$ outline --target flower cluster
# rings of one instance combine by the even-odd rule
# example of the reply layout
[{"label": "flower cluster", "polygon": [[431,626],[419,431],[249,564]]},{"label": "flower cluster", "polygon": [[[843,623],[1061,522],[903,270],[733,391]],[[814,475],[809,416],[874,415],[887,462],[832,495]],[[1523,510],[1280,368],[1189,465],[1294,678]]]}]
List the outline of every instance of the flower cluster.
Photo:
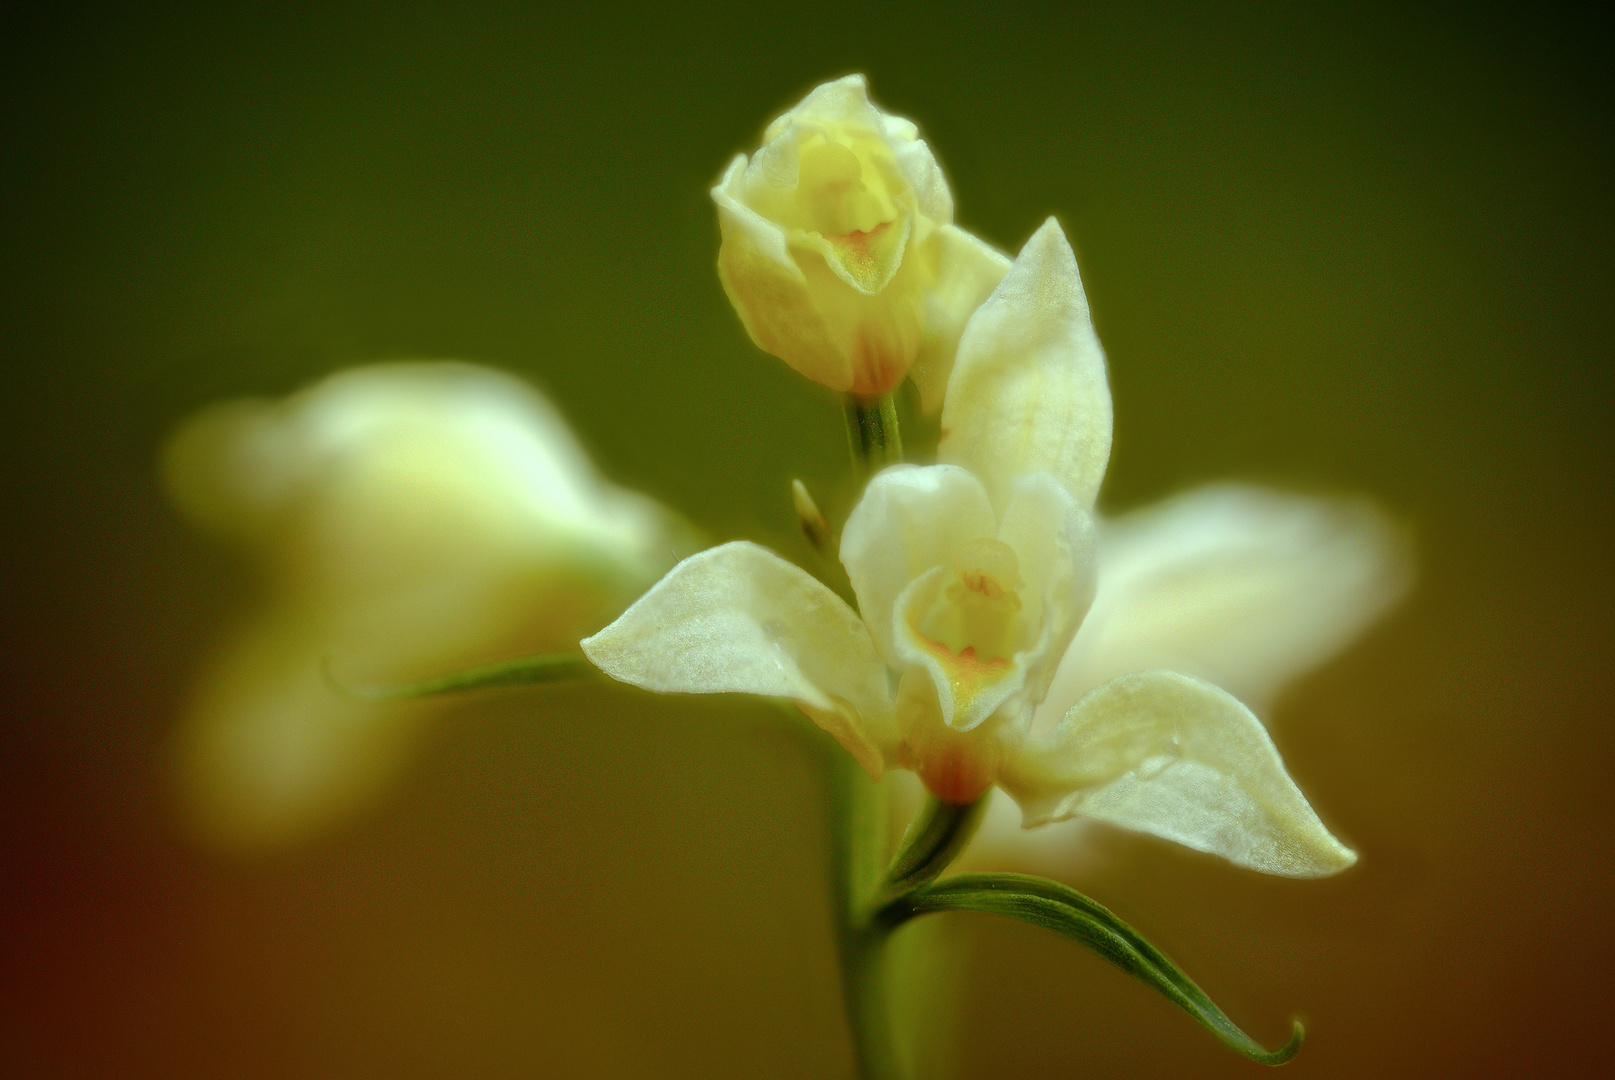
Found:
[{"label": "flower cluster", "polygon": [[590,661],[620,680],[658,691],[743,692],[791,698],[877,777],[894,765],[914,770],[933,796],[950,803],[971,803],[996,784],[1018,801],[1029,826],[1080,815],[1162,835],[1268,873],[1316,877],[1349,867],[1356,857],[1324,828],[1286,772],[1261,722],[1234,696],[1194,676],[1157,667],[1130,671],[1054,703],[1059,720],[1035,738],[1033,720],[1060,671],[1084,666],[1073,647],[1103,575],[1094,502],[1110,451],[1111,409],[1105,368],[1070,245],[1052,218],[1029,240],[995,291],[968,319],[948,383],[936,466],[893,466],[874,477],[846,523],[839,549],[859,604],[857,611],[804,571],[752,543],[728,543],[685,560],[608,628],[582,642]]},{"label": "flower cluster", "polygon": [[[551,405],[510,377],[464,364],[391,364],[344,372],[282,402],[233,402],[195,417],[169,444],[164,472],[177,503],[200,524],[252,550],[272,583],[266,601],[201,684],[180,742],[195,819],[214,840],[239,847],[300,839],[369,805],[406,760],[440,691],[553,679],[596,667],[617,680],[656,692],[746,693],[791,701],[877,780],[894,770],[910,771],[930,795],[883,875],[871,806],[884,796],[833,750],[838,946],[861,1074],[894,1076],[881,972],[887,936],[918,915],[963,909],[1019,919],[1078,940],[1165,994],[1240,1054],[1273,1065],[1293,1057],[1302,1035],[1271,1051],[1248,1038],[1172,962],[1104,907],[1058,882],[1011,873],[942,875],[984,821],[986,865],[1033,861],[1005,826],[1005,806],[1018,806],[1022,831],[1080,817],[1154,834],[1270,874],[1318,878],[1355,863],[1297,788],[1257,715],[1285,681],[1328,657],[1394,601],[1408,583],[1398,532],[1367,505],[1218,484],[1113,520],[1095,510],[1111,450],[1112,406],[1105,362],[1070,242],[1050,217],[1011,259],[954,225],[952,193],[914,124],[876,109],[858,75],[825,83],[769,126],[755,156],[737,155],[713,192],[720,226],[719,279],[753,342],[846,399],[859,464],[876,468],[838,535],[798,482],[796,509],[814,546],[839,555],[856,606],[811,574],[753,542],[730,542],[690,555],[689,529],[659,504],[601,480]],[[901,464],[891,392],[907,377],[941,425],[934,464]],[[396,701],[379,707],[321,668],[327,660]]]},{"label": "flower cluster", "polygon": [[1329,656],[1393,601],[1407,582],[1395,530],[1367,506],[1221,485],[1112,521],[1094,511],[1109,455],[1112,417],[1106,370],[1071,246],[1050,218],[1013,260],[952,224],[953,196],[915,125],[872,106],[862,75],[824,83],[768,127],[758,152],[736,157],[713,192],[722,233],[719,278],[753,341],[812,379],[864,401],[913,376],[923,405],[942,412],[937,464],[892,466],[871,478],[838,540],[857,610],[808,573],[753,543],[725,543],[668,568],[690,533],[655,502],[601,482],[552,407],[510,377],[462,364],[393,364],[341,374],[282,403],[230,403],[192,420],[171,443],[165,470],[176,499],[198,522],[255,550],[273,583],[270,598],[201,686],[183,742],[193,801],[205,829],[232,843],[297,838],[366,804],[405,758],[426,707],[417,702],[381,710],[335,695],[318,674],[322,657],[371,682],[395,682],[522,651],[565,649],[621,613],[581,645],[589,661],[617,679],[656,691],[749,693],[791,699],[875,776],[906,768],[940,801],[963,806],[998,791],[1018,802],[1025,827],[1081,816],[1154,833],[1271,873],[1315,877],[1354,861],[1306,804],[1255,714],[1284,681]]}]

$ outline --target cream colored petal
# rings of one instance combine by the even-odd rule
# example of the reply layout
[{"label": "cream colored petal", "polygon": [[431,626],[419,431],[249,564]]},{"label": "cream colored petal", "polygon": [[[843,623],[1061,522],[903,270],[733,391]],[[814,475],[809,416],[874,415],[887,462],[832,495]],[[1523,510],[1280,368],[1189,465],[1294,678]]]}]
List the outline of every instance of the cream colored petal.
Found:
[{"label": "cream colored petal", "polygon": [[1038,651],[1027,656],[1027,692],[1032,705],[1042,701],[1061,659],[1073,638],[1094,595],[1096,531],[1093,515],[1078,505],[1069,493],[1047,473],[1038,473],[1015,480],[996,535],[1017,553],[1022,580],[1022,614],[1031,628],[1026,640],[1040,642]]},{"label": "cream colored petal", "polygon": [[934,227],[951,223],[954,210],[951,192],[941,169],[927,143],[918,137],[915,127],[910,121],[882,114],[884,133],[898,170],[912,193],[913,208],[928,225]]},{"label": "cream colored petal", "polygon": [[929,223],[936,226],[952,221],[952,196],[938,163],[912,121],[883,112],[869,100],[866,77],[855,73],[814,88],[799,104],[772,122],[765,131],[764,144],[757,154],[763,161],[761,170],[777,188],[795,185],[798,167],[798,140],[786,137],[795,128],[800,136],[820,132],[849,143],[873,143],[881,146],[877,158],[889,156],[899,177],[905,203]]},{"label": "cream colored petal", "polygon": [[941,409],[962,333],[971,315],[983,304],[1004,277],[1011,264],[1008,257],[966,231],[950,224],[934,232],[923,255],[935,261],[934,282],[926,295],[925,332],[909,374],[919,389],[923,411],[933,414]]},{"label": "cream colored petal", "polygon": [[865,620],[882,654],[895,664],[897,655],[893,647],[893,610],[898,595],[915,579],[934,567],[947,565],[959,548],[971,540],[994,537],[997,521],[980,481],[957,466],[900,466],[886,469],[872,479],[843,529],[840,552]]},{"label": "cream colored petal", "polygon": [[850,390],[854,379],[851,359],[832,333],[815,301],[807,277],[788,249],[785,231],[756,212],[743,201],[747,160],[739,154],[711,194],[718,208],[721,239],[718,263],[720,283],[755,345],[784,361],[804,376],[837,390]]},{"label": "cream colored petal", "polygon": [[1405,593],[1411,578],[1409,547],[1400,529],[1366,502],[1298,496],[1235,484],[1207,486],[1101,525],[1098,593],[1072,647],[1067,651],[1038,722],[1038,731],[1049,727],[1084,693],[1118,675],[1148,668],[1169,668],[1213,682],[1261,713],[1284,683],[1335,654]]},{"label": "cream colored petal", "polygon": [[282,613],[256,626],[230,648],[202,682],[184,720],[177,743],[186,809],[195,830],[213,846],[238,850],[268,849],[299,841],[372,806],[410,762],[428,716],[442,709],[442,702],[410,702],[382,706],[339,698],[321,676],[318,637],[302,618]]},{"label": "cream colored petal", "polygon": [[371,595],[483,566],[564,566],[590,577],[652,579],[662,572],[669,541],[682,529],[664,508],[601,480],[556,410],[517,379],[492,370],[459,363],[393,363],[342,371],[282,401],[237,401],[209,408],[182,426],[164,449],[164,475],[173,499],[201,525],[252,545],[304,585],[343,595]]},{"label": "cream colored petal", "polygon": [[1107,465],[1111,438],[1112,412],[1103,354],[1093,329],[1074,255],[1057,222],[1051,218],[1032,236],[989,299],[971,316],[960,341],[942,415],[941,460],[962,465],[982,478],[997,507],[1003,505],[1014,477],[1045,471],[1060,480],[1086,510],[1092,506]]},{"label": "cream colored petal", "polygon": [[759,256],[776,264],[781,273],[800,279],[800,273],[788,253],[786,233],[781,227],[765,218],[745,202],[746,177],[750,166],[746,154],[737,154],[727,167],[718,183],[710,193],[720,212],[720,224],[741,234]]},{"label": "cream colored petal", "polygon": [[1164,837],[1262,872],[1295,877],[1320,877],[1344,870],[1357,858],[1327,831],[1287,773],[1266,731],[1250,710],[1219,688],[1177,673],[1147,670],[1107,682],[1076,703],[1049,737],[1029,743],[1006,772],[1001,784],[1021,804],[1029,826],[1079,815]]},{"label": "cream colored petal", "polygon": [[869,101],[866,77],[861,74],[852,74],[817,85],[795,106],[771,122],[765,130],[764,143],[773,143],[794,124],[803,123],[830,126],[847,126],[878,131],[883,130],[882,115]]},{"label": "cream colored petal", "polygon": [[164,475],[174,500],[201,525],[249,548],[268,582],[269,597],[238,645],[207,674],[179,743],[194,815],[206,834],[224,843],[296,840],[360,811],[404,764],[425,707],[360,705],[339,699],[319,677],[319,661],[327,656],[348,679],[391,686],[501,658],[575,648],[579,639],[610,620],[692,546],[688,530],[655,502],[602,481],[554,408],[510,376],[463,363],[395,363],[343,371],[281,401],[234,402],[206,410],[181,428],[165,449]]},{"label": "cream colored petal", "polygon": [[581,643],[587,657],[611,677],[654,691],[699,693],[736,692],[790,698],[841,741],[875,777],[883,773],[895,735],[889,677],[861,620],[841,599],[813,577],[758,545],[738,540],[685,559],[611,625]]}]

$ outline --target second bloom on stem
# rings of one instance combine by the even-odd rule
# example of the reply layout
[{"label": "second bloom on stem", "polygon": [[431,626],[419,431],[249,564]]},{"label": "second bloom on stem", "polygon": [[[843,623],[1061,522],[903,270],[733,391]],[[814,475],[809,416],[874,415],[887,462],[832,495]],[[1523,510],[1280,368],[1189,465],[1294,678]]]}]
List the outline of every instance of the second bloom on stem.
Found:
[{"label": "second bloom on stem", "polygon": [[1242,703],[1211,684],[1166,669],[1126,673],[1087,692],[1046,735],[1031,738],[1032,719],[1094,599],[1096,575],[1095,498],[1110,454],[1111,404],[1102,351],[1093,330],[1073,251],[1052,218],[1026,244],[1013,266],[965,326],[947,387],[938,465],[892,467],[874,477],[843,531],[840,552],[859,604],[858,613],[811,575],[755,544],[729,543],[686,559],[611,625],[582,643],[589,660],[619,680],[657,691],[744,692],[792,699],[877,778],[894,765],[914,770],[933,796],[950,803],[971,803],[997,784],[1019,803],[1027,826],[1083,815],[1151,832],[1265,872],[1310,878],[1349,867],[1356,857],[1325,829],[1286,772],[1263,726]]}]

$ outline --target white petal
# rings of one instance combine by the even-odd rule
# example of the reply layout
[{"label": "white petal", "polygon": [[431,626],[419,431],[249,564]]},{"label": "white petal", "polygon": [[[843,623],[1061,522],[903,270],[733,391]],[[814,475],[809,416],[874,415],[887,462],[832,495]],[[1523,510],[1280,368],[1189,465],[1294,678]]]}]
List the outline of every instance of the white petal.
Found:
[{"label": "white petal", "polygon": [[909,374],[919,389],[923,411],[933,415],[941,408],[961,336],[970,316],[983,304],[1004,277],[1012,262],[1004,255],[966,231],[950,224],[938,230],[928,243],[935,246],[935,282],[926,294],[925,333]]},{"label": "white petal", "polygon": [[1284,683],[1336,653],[1405,592],[1411,577],[1405,539],[1384,516],[1363,502],[1303,497],[1236,485],[1219,485],[1199,489],[1100,526],[1098,593],[1072,647],[1066,652],[1036,729],[1051,727],[1071,704],[1092,688],[1127,672],[1159,667],[1184,672],[1218,685],[1261,712]]},{"label": "white petal", "polygon": [[1028,744],[1006,773],[1001,785],[1021,804],[1029,825],[1080,815],[1161,836],[1266,873],[1297,877],[1326,876],[1351,866],[1357,857],[1327,831],[1287,773],[1265,729],[1249,710],[1220,689],[1175,672],[1147,671],[1121,677],[1098,687],[1073,706],[1050,736]]},{"label": "white petal", "polygon": [[1027,689],[1032,705],[1042,702],[1061,658],[1065,654],[1094,595],[1096,531],[1093,515],[1078,505],[1069,493],[1045,472],[1016,479],[999,526],[998,537],[1018,554],[1022,579],[1023,613],[1034,629],[1028,640],[1039,641],[1039,652],[1028,657]]},{"label": "white petal", "polygon": [[631,580],[636,590],[666,569],[669,538],[679,531],[670,514],[645,498],[602,482],[556,409],[519,381],[496,371],[458,363],[394,363],[342,371],[283,401],[237,401],[209,408],[186,423],[165,448],[164,472],[172,497],[200,524],[262,548],[299,586],[368,599],[409,589],[435,589],[477,573],[528,575],[558,570],[580,579]]},{"label": "white petal", "polygon": [[895,666],[898,656],[893,643],[893,611],[898,595],[914,580],[934,567],[947,565],[962,546],[972,540],[994,537],[997,522],[981,481],[956,466],[901,466],[888,468],[872,479],[843,529],[840,551],[864,618],[883,655]]},{"label": "white petal", "polygon": [[1112,423],[1111,402],[1102,350],[1094,332],[1073,251],[1052,217],[1032,236],[990,298],[971,317],[962,335],[943,410],[939,459],[964,466],[982,478],[996,506],[1002,506],[1014,477],[1046,471],[1061,481],[1085,509],[1092,506],[1108,461]]},{"label": "white petal", "polygon": [[895,735],[889,678],[862,621],[838,596],[806,572],[753,543],[740,541],[722,545],[684,560],[612,624],[581,643],[590,661],[614,678],[657,692],[736,692],[791,698],[828,730],[876,777],[884,770]]}]

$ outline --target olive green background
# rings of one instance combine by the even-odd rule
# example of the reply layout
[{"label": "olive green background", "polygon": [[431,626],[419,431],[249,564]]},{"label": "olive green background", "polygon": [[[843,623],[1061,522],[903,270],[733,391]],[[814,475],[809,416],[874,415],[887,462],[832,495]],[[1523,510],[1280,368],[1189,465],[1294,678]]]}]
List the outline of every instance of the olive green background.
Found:
[{"label": "olive green background", "polygon": [[[716,11],[391,5],[246,15],[211,6],[70,8],[5,17],[4,503],[7,666],[0,743],[0,1072],[29,1077],[848,1076],[851,1065],[832,963],[815,776],[761,706],[741,700],[656,699],[607,686],[501,693],[465,701],[389,805],[319,844],[259,859],[213,855],[187,840],[171,803],[168,737],[189,679],[252,596],[245,565],[189,530],[164,503],[152,462],[162,434],[197,407],[226,395],[285,392],[350,362],[413,356],[480,359],[529,377],[554,394],[612,477],[674,503],[715,538],[752,537],[799,558],[785,482],[802,475],[841,513],[851,498],[837,403],[749,345],[715,281],[716,224],[705,190],[733,153],[817,80],[861,69],[882,106],[918,121],[953,181],[960,223],[1011,252],[1052,212],[1072,234],[1111,369],[1118,426],[1102,506],[1118,511],[1224,475],[1376,495],[1417,534],[1421,583],[1410,601],[1339,660],[1293,688],[1270,719],[1291,771],[1362,863],[1324,883],[1268,879],[1165,844],[1094,829],[1095,859],[1072,879],[1167,948],[1251,1032],[1274,1043],[1301,1014],[1313,1036],[1288,1076],[1565,1076],[1607,1061],[1610,941],[1612,240],[1609,45],[1591,21],[1554,9],[1355,7],[1305,14],[1285,5],[856,6],[812,2]],[[961,1077],[1253,1076],[1184,1016],[1082,950],[1018,926],[963,917]]]}]

